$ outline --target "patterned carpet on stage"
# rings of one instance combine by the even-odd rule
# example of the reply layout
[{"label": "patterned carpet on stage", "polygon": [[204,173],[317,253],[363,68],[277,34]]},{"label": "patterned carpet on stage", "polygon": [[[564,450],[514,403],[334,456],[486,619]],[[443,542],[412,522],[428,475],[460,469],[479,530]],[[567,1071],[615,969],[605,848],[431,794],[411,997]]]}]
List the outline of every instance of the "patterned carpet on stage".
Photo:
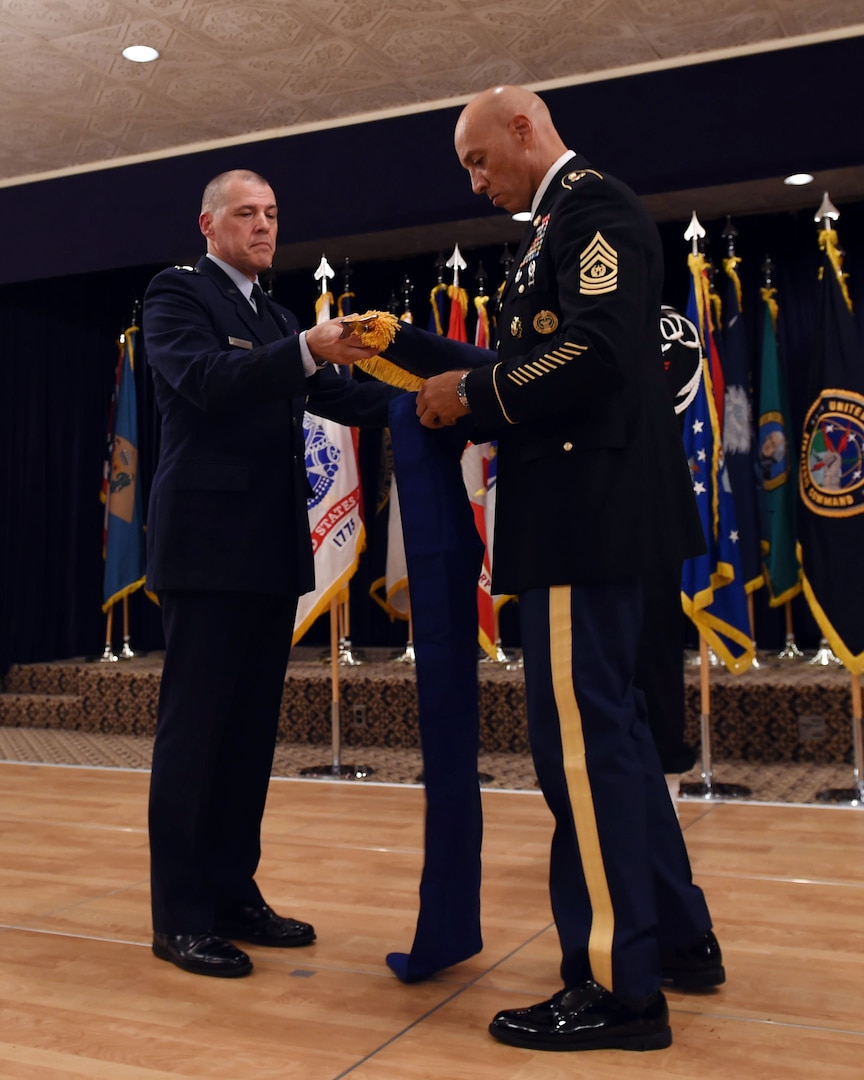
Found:
[{"label": "patterned carpet on stage", "polygon": [[[813,803],[828,788],[854,793],[849,677],[842,668],[783,663],[763,656],[760,667],[735,678],[722,669],[710,671],[711,797],[744,797],[755,801]],[[336,752],[333,747],[331,667],[319,649],[296,648],[288,668],[273,774],[282,777],[314,776],[331,781],[346,774],[347,781],[410,784],[422,782],[422,763],[418,742],[414,668],[391,652],[368,650],[364,663],[339,667],[340,729]],[[128,769],[149,769],[162,657],[155,653],[122,663],[102,663],[80,659],[13,667],[0,685],[0,761]],[[477,769],[483,787],[537,790],[524,725],[524,677],[518,664],[480,663],[481,750]],[[700,745],[701,682],[699,669],[691,664],[685,668],[688,702],[687,741]],[[698,788],[706,762],[701,760],[681,780]]]}]

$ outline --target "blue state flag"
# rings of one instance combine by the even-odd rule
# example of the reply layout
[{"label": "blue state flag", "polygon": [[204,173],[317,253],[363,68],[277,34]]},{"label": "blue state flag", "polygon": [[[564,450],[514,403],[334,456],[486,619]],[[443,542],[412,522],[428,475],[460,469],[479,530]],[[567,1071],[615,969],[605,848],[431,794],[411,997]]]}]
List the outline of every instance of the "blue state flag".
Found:
[{"label": "blue state flag", "polygon": [[[723,459],[719,424],[708,364],[703,351],[700,382],[693,400],[683,416],[683,438],[706,543],[706,553],[685,561],[682,572],[682,607],[699,631],[730,671],[739,674],[751,667],[755,653],[749,622],[749,615],[740,562],[740,543],[731,488]],[[696,326],[700,326],[697,285],[693,280],[686,315]],[[706,319],[706,333],[712,332]]]},{"label": "blue state flag", "polygon": [[120,336],[120,373],[118,378],[106,499],[104,540],[105,554],[102,610],[106,613],[114,603],[142,587],[145,581],[145,555],[144,522],[138,464],[137,401],[134,372],[135,354],[139,331],[138,326],[131,326]]}]

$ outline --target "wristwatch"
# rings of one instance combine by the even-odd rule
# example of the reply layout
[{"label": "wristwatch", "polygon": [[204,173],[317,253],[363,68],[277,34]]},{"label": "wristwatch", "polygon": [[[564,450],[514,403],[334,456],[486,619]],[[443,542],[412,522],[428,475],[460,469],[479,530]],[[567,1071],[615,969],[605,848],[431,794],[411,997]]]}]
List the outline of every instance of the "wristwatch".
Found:
[{"label": "wristwatch", "polygon": [[466,371],[462,375],[457,384],[456,391],[457,397],[461,405],[470,412],[470,407],[466,391],[466,382],[468,373],[470,372]]}]

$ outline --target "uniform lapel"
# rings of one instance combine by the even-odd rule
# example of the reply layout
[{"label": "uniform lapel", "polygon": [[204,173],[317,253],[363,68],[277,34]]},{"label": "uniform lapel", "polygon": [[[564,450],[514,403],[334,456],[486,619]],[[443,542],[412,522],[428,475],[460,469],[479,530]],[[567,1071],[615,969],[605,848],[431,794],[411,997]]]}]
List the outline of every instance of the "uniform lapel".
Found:
[{"label": "uniform lapel", "polygon": [[227,274],[210,259],[204,257],[197,263],[197,268],[200,272],[209,276],[218,284],[227,302],[235,307],[238,316],[248,330],[251,340],[256,344],[261,345],[270,343],[285,335],[281,332],[277,321],[273,316],[265,297],[266,310],[264,319],[260,319],[249,302]]}]

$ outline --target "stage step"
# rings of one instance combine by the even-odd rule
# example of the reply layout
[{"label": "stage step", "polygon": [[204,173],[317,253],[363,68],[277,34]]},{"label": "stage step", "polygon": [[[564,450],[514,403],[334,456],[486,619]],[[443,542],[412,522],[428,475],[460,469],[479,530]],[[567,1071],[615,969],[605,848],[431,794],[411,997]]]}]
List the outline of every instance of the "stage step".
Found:
[{"label": "stage step", "polygon": [[[711,670],[709,699],[703,701],[699,669],[686,666],[687,741],[699,749],[702,711],[709,713],[713,757],[715,761],[849,763],[852,751],[850,674],[840,667],[815,667],[805,662],[788,664],[760,655],[760,667],[736,677],[721,669]],[[113,663],[77,659],[14,666],[3,679],[0,689],[0,724],[148,736],[155,733],[163,655],[155,653]],[[419,746],[416,682],[413,666],[396,662],[392,650],[365,650],[366,664],[339,668],[339,687],[341,746],[412,748]],[[287,743],[332,744],[332,692],[330,667],[320,649],[301,646],[292,651],[281,705],[278,738]],[[501,664],[480,664],[480,746],[483,751],[527,753],[524,673]]]},{"label": "stage step", "polygon": [[49,729],[82,730],[84,718],[81,696],[68,694],[16,693],[2,693],[0,697],[0,725],[10,727],[21,727]]}]

